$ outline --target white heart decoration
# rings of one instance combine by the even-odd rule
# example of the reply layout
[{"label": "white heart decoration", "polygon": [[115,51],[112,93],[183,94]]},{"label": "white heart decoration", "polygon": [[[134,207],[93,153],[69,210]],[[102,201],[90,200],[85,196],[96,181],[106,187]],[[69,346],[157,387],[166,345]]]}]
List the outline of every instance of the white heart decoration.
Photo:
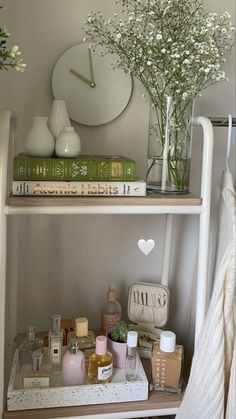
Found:
[{"label": "white heart decoration", "polygon": [[155,245],[155,241],[153,239],[143,240],[145,239],[140,239],[138,242],[138,246],[139,248],[146,257],[153,249]]}]

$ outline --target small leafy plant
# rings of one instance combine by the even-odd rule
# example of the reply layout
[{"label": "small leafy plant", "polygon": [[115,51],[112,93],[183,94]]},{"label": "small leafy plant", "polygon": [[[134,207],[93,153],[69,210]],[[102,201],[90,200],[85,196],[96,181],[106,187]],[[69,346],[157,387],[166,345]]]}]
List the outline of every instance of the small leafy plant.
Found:
[{"label": "small leafy plant", "polygon": [[129,330],[129,328],[124,321],[119,321],[117,324],[116,328],[112,330],[110,334],[110,338],[114,341],[124,343],[128,342],[127,341],[127,334]]}]

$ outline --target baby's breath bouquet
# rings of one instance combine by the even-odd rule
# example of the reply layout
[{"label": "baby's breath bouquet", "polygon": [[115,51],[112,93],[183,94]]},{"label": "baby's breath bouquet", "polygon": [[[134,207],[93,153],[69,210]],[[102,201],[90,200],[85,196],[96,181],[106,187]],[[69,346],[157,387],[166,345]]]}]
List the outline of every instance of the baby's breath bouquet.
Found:
[{"label": "baby's breath bouquet", "polygon": [[149,177],[158,160],[163,160],[163,165],[161,171],[161,187],[163,191],[170,190],[183,192],[187,190],[185,169],[189,171],[189,163],[188,147],[190,140],[190,128],[186,118],[186,111],[200,92],[207,87],[217,82],[227,80],[223,67],[225,60],[225,55],[230,52],[234,44],[235,36],[235,28],[231,22],[231,16],[226,12],[221,15],[214,13],[207,13],[204,9],[203,0],[117,0],[121,7],[119,14],[115,14],[106,20],[101,12],[91,12],[88,16],[85,26],[86,37],[90,40],[103,46],[105,52],[114,54],[114,66],[121,68],[138,79],[144,86],[152,105],[152,109],[155,113],[155,119],[152,123],[150,137],[154,142],[151,147],[150,164],[148,175]]},{"label": "baby's breath bouquet", "polygon": [[[21,53],[18,46],[14,46],[8,50],[7,45],[7,40],[10,36],[10,34],[5,27],[4,27],[0,25],[0,70],[8,70],[8,68],[12,68],[16,70],[21,72],[25,70],[26,64],[23,63],[23,60],[21,56]],[[2,8],[0,5],[0,9]]]}]

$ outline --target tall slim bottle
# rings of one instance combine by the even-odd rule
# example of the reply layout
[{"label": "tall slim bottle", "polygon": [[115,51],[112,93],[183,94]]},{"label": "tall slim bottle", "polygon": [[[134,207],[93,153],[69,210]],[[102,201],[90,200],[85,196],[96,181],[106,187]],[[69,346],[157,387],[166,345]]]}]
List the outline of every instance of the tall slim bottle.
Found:
[{"label": "tall slim bottle", "polygon": [[125,376],[127,381],[134,381],[137,375],[138,370],[137,355],[137,351],[138,333],[135,331],[129,331],[127,335],[127,350],[125,368]]},{"label": "tall slim bottle", "polygon": [[63,335],[63,331],[61,328],[61,315],[57,314],[56,314],[52,316],[52,330],[49,331],[49,357],[51,364],[56,365],[57,365],[61,364],[62,356]]},{"label": "tall slim bottle", "polygon": [[116,288],[112,285],[110,285],[107,294],[107,300],[103,308],[101,317],[101,329],[104,334],[110,329],[114,328],[121,319],[122,317],[122,313],[121,306],[117,298],[118,298]]}]

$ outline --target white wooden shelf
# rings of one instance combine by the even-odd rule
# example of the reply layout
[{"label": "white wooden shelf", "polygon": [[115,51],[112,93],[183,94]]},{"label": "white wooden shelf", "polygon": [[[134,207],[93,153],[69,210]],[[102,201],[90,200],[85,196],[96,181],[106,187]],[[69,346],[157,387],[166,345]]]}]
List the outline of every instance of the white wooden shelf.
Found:
[{"label": "white wooden shelf", "polygon": [[[173,214],[194,214],[199,215],[198,270],[197,279],[195,338],[199,335],[206,314],[206,288],[207,276],[211,186],[212,161],[213,149],[213,132],[212,125],[209,119],[204,117],[199,117],[192,120],[193,125],[200,125],[203,130],[203,152],[201,178],[201,198],[188,194],[175,196],[151,194],[144,197],[121,198],[105,197],[36,197],[8,196],[7,179],[9,155],[9,142],[11,122],[11,111],[0,111],[0,233],[0,337],[5,335],[5,302],[6,264],[7,216],[17,215],[60,214],[167,214],[166,231],[164,247],[164,257],[162,277],[162,281],[164,285],[168,274],[168,262],[170,258],[170,249],[173,218]],[[147,401],[130,402],[95,406],[85,406],[62,408],[42,409],[30,411],[4,412],[3,417],[10,419],[16,418],[23,419],[32,418],[36,419],[53,418],[95,418],[100,419],[145,417],[154,416],[176,414],[183,396],[152,391]],[[4,342],[2,338],[0,348],[0,407],[4,410],[5,403],[3,382],[4,372]]]},{"label": "white wooden shelf", "polygon": [[201,198],[196,197],[190,193],[183,195],[171,195],[149,194],[145,197],[68,197],[22,196],[16,196],[10,195],[7,199],[4,211],[6,215],[23,214],[152,214],[165,214],[169,213],[174,214],[199,214],[203,210]]}]

